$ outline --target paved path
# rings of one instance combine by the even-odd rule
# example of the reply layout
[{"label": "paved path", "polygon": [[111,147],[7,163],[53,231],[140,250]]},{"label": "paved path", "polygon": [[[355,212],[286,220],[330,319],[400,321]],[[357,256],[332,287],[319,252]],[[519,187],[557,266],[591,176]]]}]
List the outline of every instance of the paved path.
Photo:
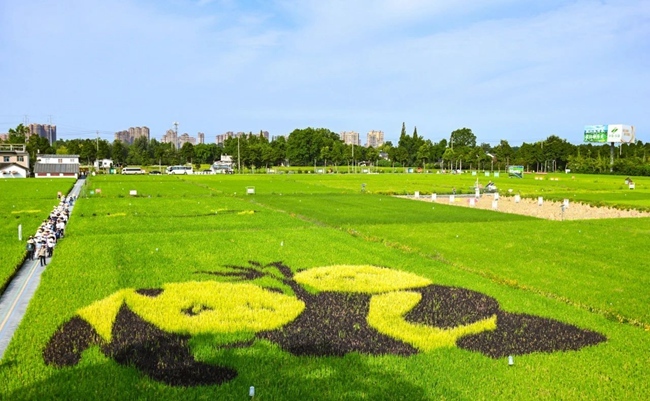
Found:
[{"label": "paved path", "polygon": [[[0,359],[1,361],[6,350],[26,311],[27,307],[39,284],[41,275],[47,266],[40,266],[39,259],[32,261],[26,261],[21,267],[16,275],[0,298]],[[78,197],[81,189],[85,182],[85,179],[78,179],[68,196],[74,195]],[[70,207],[70,217],[75,206],[74,205]],[[47,258],[48,266],[52,258]]]}]

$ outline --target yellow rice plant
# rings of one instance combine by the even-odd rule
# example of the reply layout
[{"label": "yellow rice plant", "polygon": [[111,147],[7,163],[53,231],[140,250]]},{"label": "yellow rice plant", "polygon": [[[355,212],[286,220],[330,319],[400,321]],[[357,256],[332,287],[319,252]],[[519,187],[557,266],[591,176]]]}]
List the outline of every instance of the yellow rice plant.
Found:
[{"label": "yellow rice plant", "polygon": [[456,340],[462,336],[496,329],[496,315],[470,324],[447,329],[439,328],[420,324],[408,323],[403,316],[419,303],[421,299],[421,293],[404,291],[383,294],[373,296],[370,301],[369,313],[367,318],[368,324],[385,334],[408,343],[424,351],[428,351],[442,347],[455,347]]}]

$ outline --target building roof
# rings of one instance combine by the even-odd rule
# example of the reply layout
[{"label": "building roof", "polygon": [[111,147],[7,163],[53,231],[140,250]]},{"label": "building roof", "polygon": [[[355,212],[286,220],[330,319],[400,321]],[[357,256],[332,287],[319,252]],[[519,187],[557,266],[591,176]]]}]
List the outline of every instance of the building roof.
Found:
[{"label": "building roof", "polygon": [[41,162],[35,164],[34,171],[35,174],[44,173],[53,173],[57,174],[62,173],[70,173],[79,174],[79,164],[75,163],[39,163]]},{"label": "building roof", "polygon": [[0,170],[2,170],[13,166],[16,167],[17,167],[27,172],[29,170],[26,167],[17,163],[0,163]]},{"label": "building roof", "polygon": [[79,158],[79,155],[68,155],[62,154],[64,155],[52,154],[41,154],[36,156],[38,157],[36,158]]}]

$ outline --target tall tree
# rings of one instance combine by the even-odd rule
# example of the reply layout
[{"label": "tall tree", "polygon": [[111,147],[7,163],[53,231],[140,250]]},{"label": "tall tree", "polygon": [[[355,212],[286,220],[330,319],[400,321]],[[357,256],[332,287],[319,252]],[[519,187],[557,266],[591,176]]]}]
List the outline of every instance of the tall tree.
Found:
[{"label": "tall tree", "polygon": [[476,137],[469,128],[462,128],[453,131],[450,136],[450,144],[453,151],[454,159],[455,163],[451,163],[456,167],[462,168],[463,162],[466,164],[474,162],[471,158],[471,150],[476,147]]},{"label": "tall tree", "polygon": [[111,157],[110,150],[110,144],[107,140],[101,139],[98,142],[98,146],[97,159],[108,159]]},{"label": "tall tree", "polygon": [[499,144],[492,150],[494,155],[498,161],[498,169],[504,168],[508,165],[514,164],[514,155],[515,153],[509,144],[507,140],[501,140]]},{"label": "tall tree", "polygon": [[28,140],[26,145],[26,149],[30,157],[30,168],[33,170],[37,158],[39,154],[55,154],[56,150],[51,146],[48,139],[41,137],[37,135],[31,135]]},{"label": "tall tree", "polygon": [[114,140],[112,147],[112,152],[113,161],[116,166],[121,166],[125,165],[128,152],[128,150],[126,146],[123,142],[118,140]]},{"label": "tall tree", "polygon": [[398,141],[398,145],[396,150],[394,154],[395,160],[405,166],[410,165],[410,161],[413,150],[413,137],[407,135],[406,132],[405,123],[403,122],[401,133]]},{"label": "tall tree", "polygon": [[27,141],[27,139],[30,135],[30,130],[21,123],[15,128],[10,128],[8,131],[8,143],[17,144],[25,144]]},{"label": "tall tree", "polygon": [[191,163],[193,158],[194,158],[194,145],[193,145],[189,142],[185,142],[182,146],[180,152],[182,159],[184,163]]},{"label": "tall tree", "polygon": [[424,139],[420,136],[418,136],[417,127],[414,127],[414,131],[412,137],[411,144],[410,142],[408,150],[409,156],[409,165],[416,165],[421,158],[419,157],[418,152],[420,151],[420,147],[425,143]]},{"label": "tall tree", "polygon": [[80,162],[83,161],[87,162],[88,164],[92,164],[96,160],[97,150],[97,142],[92,139],[85,139],[80,142],[80,149],[79,156]]},{"label": "tall tree", "polygon": [[292,132],[287,139],[286,152],[287,158],[292,165],[312,165],[316,161],[322,161],[321,156],[321,149],[326,146],[332,147],[335,141],[341,141],[338,135],[325,128],[313,128],[309,127],[304,129],[297,129]]},{"label": "tall tree", "polygon": [[450,136],[450,142],[452,148],[456,148],[465,147],[472,148],[476,146],[476,137],[473,133],[471,129],[467,128],[462,128],[453,131]]},{"label": "tall tree", "polygon": [[435,161],[435,162],[439,163],[441,168],[444,168],[443,163],[443,156],[447,147],[447,141],[446,139],[442,139],[441,141],[433,145],[431,161]]},{"label": "tall tree", "polygon": [[422,163],[423,169],[426,169],[426,162],[430,159],[432,150],[431,142],[429,141],[425,141],[419,148],[417,154],[417,159],[421,161]]},{"label": "tall tree", "polygon": [[[448,165],[451,165],[456,158],[455,152],[453,148],[449,147],[447,148],[446,148],[442,156],[443,166],[443,168]],[[453,169],[453,166],[449,167]]]},{"label": "tall tree", "polygon": [[215,151],[217,146],[211,146],[212,144],[208,144],[202,143],[204,144],[198,144],[194,146],[194,156],[195,160],[194,161],[200,164],[212,164],[216,157]]},{"label": "tall tree", "polygon": [[566,141],[554,135],[550,135],[543,143],[543,150],[542,152],[545,165],[545,170],[558,170],[556,169],[564,170],[568,161],[568,156],[575,152],[575,147]]},{"label": "tall tree", "polygon": [[366,160],[367,160],[374,165],[375,164],[376,164],[379,158],[379,152],[378,148],[376,148],[370,147],[366,149]]},{"label": "tall tree", "polygon": [[272,152],[272,156],[271,163],[274,165],[281,165],[285,163],[286,159],[286,138],[283,136],[279,136],[274,139],[271,143]]}]

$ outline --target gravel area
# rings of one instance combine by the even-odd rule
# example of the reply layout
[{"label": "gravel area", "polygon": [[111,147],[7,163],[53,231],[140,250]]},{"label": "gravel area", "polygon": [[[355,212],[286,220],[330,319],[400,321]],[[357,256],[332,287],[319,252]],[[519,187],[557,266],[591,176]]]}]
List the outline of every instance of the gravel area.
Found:
[{"label": "gravel area", "polygon": [[[537,199],[521,198],[518,203],[514,196],[500,197],[496,202],[496,209],[493,204],[494,195],[488,194],[476,199],[472,196],[455,196],[454,202],[450,203],[449,195],[437,196],[436,203],[490,210],[495,210],[499,212],[525,215],[552,220],[577,220],[588,219],[621,218],[650,217],[650,213],[636,210],[622,210],[606,207],[597,207],[569,201],[568,207],[562,208],[563,202],[556,202],[543,200],[540,206]],[[405,198],[433,203],[431,196],[421,196],[417,198],[413,196],[399,196]],[[470,205],[470,199],[474,199],[474,205]]]}]

